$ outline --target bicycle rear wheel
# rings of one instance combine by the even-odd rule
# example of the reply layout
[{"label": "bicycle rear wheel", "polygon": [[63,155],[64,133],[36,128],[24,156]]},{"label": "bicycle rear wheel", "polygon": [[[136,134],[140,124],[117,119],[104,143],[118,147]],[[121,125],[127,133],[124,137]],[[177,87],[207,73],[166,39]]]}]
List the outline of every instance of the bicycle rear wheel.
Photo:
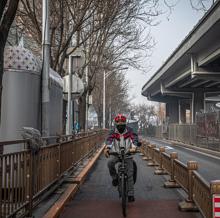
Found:
[{"label": "bicycle rear wheel", "polygon": [[121,182],[121,189],[122,205],[122,212],[124,217],[126,217],[127,213],[126,209],[127,203],[127,191],[126,182],[125,175],[122,175]]}]

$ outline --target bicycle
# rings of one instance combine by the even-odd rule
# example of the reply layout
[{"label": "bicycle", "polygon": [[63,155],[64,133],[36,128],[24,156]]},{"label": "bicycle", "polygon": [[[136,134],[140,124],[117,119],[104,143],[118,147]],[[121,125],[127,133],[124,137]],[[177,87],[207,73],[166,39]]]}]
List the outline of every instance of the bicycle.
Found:
[{"label": "bicycle", "polygon": [[[120,148],[119,152],[109,152],[110,155],[117,155],[118,159],[119,157],[118,175],[118,185],[119,199],[121,196],[122,204],[122,212],[124,217],[128,216],[127,215],[127,210],[128,190],[128,183],[127,178],[128,180],[127,172],[126,159],[131,158],[129,155],[129,154],[133,154],[136,152],[126,152],[126,149],[123,142],[122,137],[120,137]],[[136,180],[137,167],[134,161],[133,160],[134,172],[134,184]]]}]

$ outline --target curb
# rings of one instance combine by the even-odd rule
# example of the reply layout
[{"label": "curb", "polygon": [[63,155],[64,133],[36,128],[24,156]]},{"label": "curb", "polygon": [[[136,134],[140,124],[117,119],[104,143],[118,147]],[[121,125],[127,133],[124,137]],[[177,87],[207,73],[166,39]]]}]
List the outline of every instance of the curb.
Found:
[{"label": "curb", "polygon": [[162,139],[157,138],[153,138],[153,139],[163,142],[167,143],[173,146],[183,147],[197,151],[201,152],[205,154],[208,154],[213,156],[220,157],[220,152],[211,150],[209,149],[203,148],[196,146],[191,145],[182,143],[177,141]]},{"label": "curb", "polygon": [[60,214],[64,208],[65,204],[72,198],[74,197],[77,192],[79,188],[83,183],[85,181],[86,177],[103,151],[104,150],[104,146],[102,146],[100,150],[97,153],[89,162],[81,172],[73,180],[73,184],[68,185],[67,189],[65,191],[61,196],[55,203],[47,212],[43,217],[44,218],[55,218],[59,217]]}]

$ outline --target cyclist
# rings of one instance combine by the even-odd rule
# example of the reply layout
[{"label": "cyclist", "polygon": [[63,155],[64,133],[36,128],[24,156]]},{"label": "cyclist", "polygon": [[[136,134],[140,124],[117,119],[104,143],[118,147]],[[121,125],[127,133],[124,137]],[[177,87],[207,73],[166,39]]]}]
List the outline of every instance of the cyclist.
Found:
[{"label": "cyclist", "polygon": [[[109,134],[106,140],[106,145],[104,151],[105,156],[108,158],[109,156],[109,152],[110,150],[116,152],[120,151],[119,150],[120,144],[119,145],[120,139],[120,135],[123,135],[126,148],[128,150],[131,152],[135,151],[137,146],[140,146],[141,144],[138,139],[138,137],[136,133],[134,133],[133,129],[127,126],[126,123],[126,118],[123,114],[118,114],[115,118],[114,120],[115,124],[115,128],[109,132]],[[128,182],[128,202],[132,202],[135,201],[134,194],[134,184],[133,175],[134,171],[132,155],[130,158],[126,159],[127,170]],[[111,156],[111,158],[108,162],[108,166],[110,174],[112,178],[112,185],[117,187],[118,183],[118,177],[115,166],[119,161],[119,158],[116,156]]]}]

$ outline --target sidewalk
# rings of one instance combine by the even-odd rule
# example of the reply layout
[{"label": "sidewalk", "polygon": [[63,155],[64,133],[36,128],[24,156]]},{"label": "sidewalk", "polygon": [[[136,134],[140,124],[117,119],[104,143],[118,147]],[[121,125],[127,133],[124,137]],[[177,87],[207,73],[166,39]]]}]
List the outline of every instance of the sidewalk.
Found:
[{"label": "sidewalk", "polygon": [[[178,210],[178,202],[184,200],[182,195],[180,189],[164,189],[163,184],[166,178],[163,176],[154,175],[154,168],[148,167],[145,161],[144,162],[138,154],[134,156],[138,166],[138,175],[137,182],[135,185],[135,195],[136,201],[133,203],[129,203],[127,213],[128,213],[127,218],[147,218],[145,217],[154,218],[200,218],[202,217],[199,212],[182,212]],[[102,155],[97,162],[88,176],[84,184],[78,191],[74,199],[67,204],[60,217],[65,218],[75,217],[80,218],[119,218],[123,217],[121,210],[121,202],[118,196],[117,188],[112,187],[111,183],[111,179],[108,173],[106,158]]]}]

